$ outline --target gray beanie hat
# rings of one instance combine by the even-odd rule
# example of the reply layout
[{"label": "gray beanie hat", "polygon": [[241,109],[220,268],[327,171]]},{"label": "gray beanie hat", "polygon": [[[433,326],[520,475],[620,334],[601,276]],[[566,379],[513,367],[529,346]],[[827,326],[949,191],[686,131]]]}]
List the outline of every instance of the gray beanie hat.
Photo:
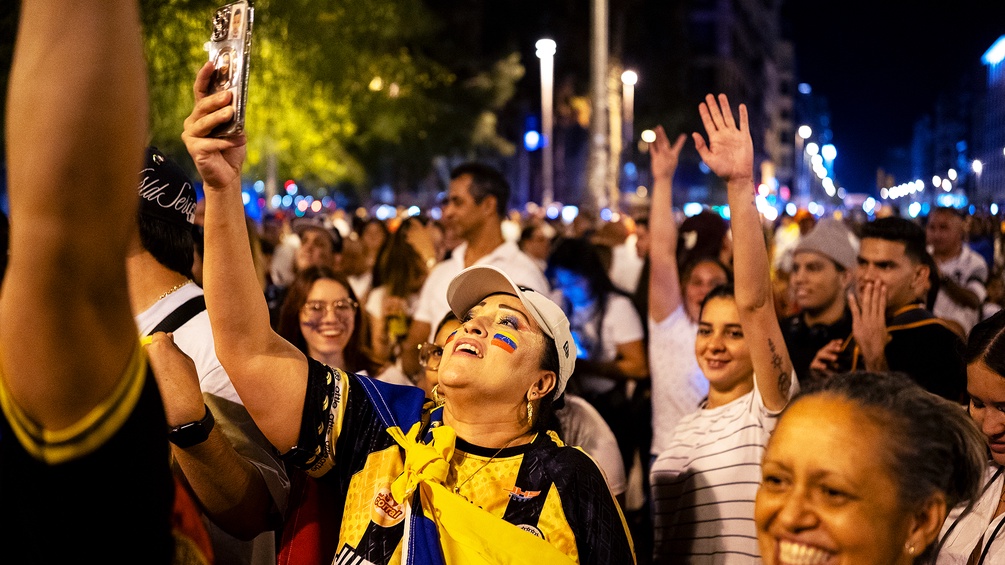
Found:
[{"label": "gray beanie hat", "polygon": [[846,270],[854,270],[857,265],[858,242],[854,235],[838,221],[831,218],[825,218],[819,222],[811,232],[802,238],[795,248],[793,255],[806,251],[816,252],[827,257]]}]

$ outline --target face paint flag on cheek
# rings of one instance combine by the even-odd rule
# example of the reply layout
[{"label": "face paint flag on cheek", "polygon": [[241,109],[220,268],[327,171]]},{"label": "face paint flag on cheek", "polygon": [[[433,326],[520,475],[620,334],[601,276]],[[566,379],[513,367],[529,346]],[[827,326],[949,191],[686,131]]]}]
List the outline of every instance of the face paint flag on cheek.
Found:
[{"label": "face paint flag on cheek", "polygon": [[509,353],[513,353],[517,347],[515,336],[504,332],[494,334],[491,344],[501,348]]},{"label": "face paint flag on cheek", "polygon": [[450,334],[449,335],[446,340],[444,344],[444,347],[450,343],[455,339],[457,334],[457,330],[456,330]]}]

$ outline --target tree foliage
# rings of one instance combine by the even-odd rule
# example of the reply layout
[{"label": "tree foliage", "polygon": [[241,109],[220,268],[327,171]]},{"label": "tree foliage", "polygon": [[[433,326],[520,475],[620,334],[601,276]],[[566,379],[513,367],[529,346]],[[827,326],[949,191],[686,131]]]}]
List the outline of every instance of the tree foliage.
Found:
[{"label": "tree foliage", "polygon": [[[514,148],[495,132],[495,114],[512,96],[515,83],[524,71],[516,54],[485,65],[487,70],[465,76],[442,51],[430,48],[442,31],[438,21],[419,0],[258,0],[255,5],[254,39],[246,123],[249,138],[247,175],[265,178],[268,155],[275,155],[280,178],[296,178],[301,186],[314,187],[342,184],[361,187],[378,178],[405,186],[426,174],[433,155],[479,152],[508,153]],[[142,9],[150,77],[152,142],[171,154],[182,154],[180,131],[192,104],[191,84],[196,71],[208,59],[204,46],[209,36],[212,13],[223,2],[203,0],[142,0]]]}]

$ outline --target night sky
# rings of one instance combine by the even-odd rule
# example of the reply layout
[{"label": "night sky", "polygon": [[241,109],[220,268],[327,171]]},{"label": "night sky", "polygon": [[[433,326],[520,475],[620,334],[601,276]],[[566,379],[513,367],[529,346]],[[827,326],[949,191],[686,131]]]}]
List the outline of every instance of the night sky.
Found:
[{"label": "night sky", "polygon": [[872,189],[875,185],[875,173],[891,147],[909,145],[914,121],[932,110],[940,92],[969,76],[983,79],[984,71],[979,58],[998,37],[1005,34],[1005,0],[943,0],[933,1],[881,0],[850,0],[832,1],[790,0],[787,7],[789,30],[796,47],[798,80],[809,83],[817,94],[827,97],[831,111],[834,142],[838,150],[835,175],[841,183],[850,188]]}]

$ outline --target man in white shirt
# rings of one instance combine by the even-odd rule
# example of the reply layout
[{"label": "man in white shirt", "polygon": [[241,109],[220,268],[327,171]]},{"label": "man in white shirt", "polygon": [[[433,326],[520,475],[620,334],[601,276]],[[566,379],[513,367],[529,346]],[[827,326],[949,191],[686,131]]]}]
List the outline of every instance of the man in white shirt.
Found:
[{"label": "man in white shirt", "polygon": [[926,230],[926,237],[930,252],[939,268],[940,288],[932,311],[936,316],[959,324],[967,334],[980,319],[981,306],[986,296],[986,283],[988,275],[988,266],[983,258],[964,243],[965,229],[963,217],[954,208],[938,207],[931,212]]},{"label": "man in white shirt", "polygon": [[402,346],[402,366],[407,375],[415,375],[420,369],[417,346],[432,339],[432,324],[438,322],[450,309],[446,299],[446,290],[451,280],[465,268],[478,264],[496,266],[508,274],[516,283],[545,294],[551,291],[546,278],[534,261],[520,250],[516,243],[505,241],[501,228],[510,195],[510,188],[504,177],[495,169],[479,163],[466,163],[452,170],[447,202],[443,209],[443,219],[448,228],[463,242],[452,250],[450,258],[436,265],[429,274],[422,288],[408,336]]}]

